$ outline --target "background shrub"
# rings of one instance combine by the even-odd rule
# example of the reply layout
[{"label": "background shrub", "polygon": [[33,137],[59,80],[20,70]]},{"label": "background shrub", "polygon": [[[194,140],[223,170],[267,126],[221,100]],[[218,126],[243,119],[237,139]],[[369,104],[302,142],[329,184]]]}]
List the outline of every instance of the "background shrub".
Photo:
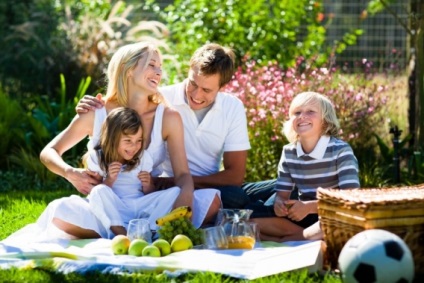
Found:
[{"label": "background shrub", "polygon": [[54,1],[46,0],[30,0],[26,1],[0,1],[0,37],[1,41],[0,64],[0,84],[7,93],[14,97],[24,97],[34,93],[43,94],[52,94],[59,85],[59,74],[63,73],[67,74],[66,70],[74,69],[74,72],[79,72],[75,65],[72,65],[67,50],[70,45],[67,41],[64,33],[57,29],[60,19],[60,15],[54,6]]},{"label": "background shrub", "polygon": [[22,126],[25,118],[24,111],[18,101],[10,98],[4,92],[0,90],[0,109],[2,109],[0,116],[0,168],[7,168],[9,164],[9,156],[13,148],[18,144],[23,144],[24,140],[25,132]]},{"label": "background shrub", "polygon": [[353,29],[331,47],[325,45],[326,30],[323,21],[323,13],[322,1],[300,0],[296,1],[284,0],[257,0],[253,1],[235,0],[223,2],[219,0],[176,0],[161,10],[154,0],[148,0],[143,8],[150,11],[166,24],[170,32],[169,40],[175,48],[184,76],[189,59],[195,50],[202,45],[209,42],[216,42],[233,48],[238,58],[238,63],[242,63],[242,58],[247,55],[261,65],[265,65],[270,61],[276,60],[283,67],[293,66],[297,57],[311,58],[315,57],[314,63],[323,64],[332,52],[342,52],[347,46],[355,43],[357,36],[361,34],[361,30]]},{"label": "background shrub", "polygon": [[[164,53],[168,54],[168,47],[164,39],[168,35],[168,31],[164,24],[158,22],[140,20],[141,16],[135,18],[133,14],[140,12],[132,5],[128,5],[123,1],[97,0],[98,1],[82,0],[53,1],[49,0],[28,0],[9,2],[3,0],[0,4],[0,34],[2,49],[0,56],[0,86],[12,97],[29,97],[33,95],[46,95],[51,98],[61,88],[60,75],[65,75],[71,93],[75,93],[81,79],[90,76],[93,82],[88,90],[89,94],[102,90],[105,84],[103,75],[105,67],[111,56],[119,47],[127,43],[143,40],[153,41],[163,49]],[[172,60],[172,56],[165,55],[166,59]]]}]

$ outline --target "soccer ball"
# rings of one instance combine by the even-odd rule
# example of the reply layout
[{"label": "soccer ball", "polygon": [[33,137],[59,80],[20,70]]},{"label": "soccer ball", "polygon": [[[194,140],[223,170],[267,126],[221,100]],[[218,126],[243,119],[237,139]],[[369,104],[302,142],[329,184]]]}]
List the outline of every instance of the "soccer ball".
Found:
[{"label": "soccer ball", "polygon": [[393,282],[412,282],[414,277],[414,264],[412,254],[408,247],[402,239],[396,235],[385,230],[371,229],[359,233],[349,239],[342,249],[338,259],[338,263],[343,282],[348,283],[353,282],[357,283],[364,282],[382,282],[386,283]]}]

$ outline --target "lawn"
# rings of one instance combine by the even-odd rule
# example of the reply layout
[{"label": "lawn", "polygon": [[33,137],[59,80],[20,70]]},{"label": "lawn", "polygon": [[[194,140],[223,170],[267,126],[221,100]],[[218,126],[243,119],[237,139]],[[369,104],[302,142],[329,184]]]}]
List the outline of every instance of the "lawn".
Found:
[{"label": "lawn", "polygon": [[[119,282],[170,282],[174,283],[181,282],[309,282],[338,283],[342,282],[340,276],[334,272],[322,272],[319,274],[310,274],[305,270],[287,272],[250,281],[232,278],[224,275],[207,272],[187,274],[176,277],[171,277],[164,273],[140,272],[134,273],[112,274],[90,273],[81,274],[77,273],[72,273],[66,274],[55,272],[54,268],[49,268],[27,269],[25,270],[13,268],[14,269],[0,269],[0,282]],[[45,185],[49,190],[42,189],[38,182],[34,182],[21,174],[18,175],[11,173],[5,175],[0,172],[0,185],[2,185],[0,191],[0,239],[3,239],[13,232],[27,224],[35,221],[49,202],[57,198],[75,193],[75,191],[66,183],[61,180],[57,180],[50,184]],[[422,273],[414,282],[423,282],[424,277]]]},{"label": "lawn", "polygon": [[[58,273],[48,268],[24,270],[14,268],[12,269],[0,269],[0,282],[7,282],[119,282],[233,282],[323,282],[327,283],[334,282],[341,282],[339,276],[333,273],[309,274],[305,270],[288,272],[255,280],[241,280],[214,273],[200,273],[186,274],[175,278],[169,277],[163,273],[129,273],[117,275],[113,274],[87,273],[83,274],[74,273],[66,274]],[[37,184],[31,184],[31,180],[21,176],[2,175],[2,182],[10,181],[7,186],[3,186],[0,192],[0,239],[3,239],[13,232],[27,224],[35,221],[49,202],[57,198],[75,193],[75,191],[66,184],[59,181],[52,185],[47,187],[56,189],[43,190]],[[34,186],[34,189],[27,189]]]}]

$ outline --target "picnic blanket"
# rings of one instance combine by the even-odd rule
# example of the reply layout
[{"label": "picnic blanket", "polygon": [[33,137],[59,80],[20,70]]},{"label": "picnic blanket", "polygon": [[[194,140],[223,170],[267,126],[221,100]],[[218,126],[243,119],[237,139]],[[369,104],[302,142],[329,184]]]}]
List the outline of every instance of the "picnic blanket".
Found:
[{"label": "picnic blanket", "polygon": [[75,272],[82,273],[93,271],[118,274],[125,272],[147,271],[166,272],[171,275],[177,276],[186,272],[198,272],[207,271],[224,274],[232,277],[250,280],[296,269],[307,268],[312,272],[322,270],[322,241],[285,242],[287,243],[262,242],[262,246],[251,250],[220,250],[194,249],[173,253],[167,256],[158,258],[150,257],[138,257],[127,255],[113,255],[111,248],[111,240],[107,239],[77,240],[58,240],[25,245],[12,243],[0,242],[0,268],[9,268],[13,267],[24,268],[49,267],[64,273]]}]

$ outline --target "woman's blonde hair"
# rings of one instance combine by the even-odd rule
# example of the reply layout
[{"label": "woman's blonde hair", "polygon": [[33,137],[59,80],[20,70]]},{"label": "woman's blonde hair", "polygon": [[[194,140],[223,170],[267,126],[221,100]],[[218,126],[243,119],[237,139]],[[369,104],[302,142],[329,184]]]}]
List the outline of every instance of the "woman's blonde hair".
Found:
[{"label": "woman's blonde hair", "polygon": [[283,132],[289,142],[294,142],[297,140],[298,136],[293,127],[292,118],[293,120],[293,114],[294,109],[303,106],[318,103],[319,107],[321,111],[321,116],[323,123],[323,130],[322,135],[337,136],[340,127],[333,103],[325,96],[319,93],[308,91],[310,92],[303,92],[295,96],[291,103],[289,110],[289,120],[285,122],[283,128]]},{"label": "woman's blonde hair", "polygon": [[[127,82],[128,76],[128,72],[136,67],[137,63],[142,59],[146,61],[144,67],[146,69],[153,55],[158,54],[162,62],[161,52],[156,46],[149,42],[140,42],[126,45],[118,49],[112,57],[108,65],[107,74],[107,80],[108,82],[105,100],[108,101],[117,103],[119,106],[128,107],[128,87]],[[158,104],[162,102],[163,98],[159,93],[149,95],[149,100]]]}]

